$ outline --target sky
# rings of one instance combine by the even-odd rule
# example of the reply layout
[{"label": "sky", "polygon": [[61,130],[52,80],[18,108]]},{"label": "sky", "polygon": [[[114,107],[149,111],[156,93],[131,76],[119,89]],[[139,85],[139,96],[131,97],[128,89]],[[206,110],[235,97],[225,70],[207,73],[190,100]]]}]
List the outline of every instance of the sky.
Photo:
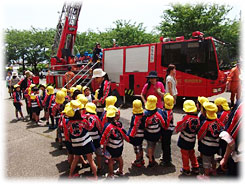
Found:
[{"label": "sky", "polygon": [[[182,1],[170,0],[80,0],[84,2],[82,8],[79,18],[78,29],[79,32],[83,32],[89,30],[98,31],[106,31],[106,29],[114,27],[113,22],[120,19],[125,20],[131,20],[131,24],[135,22],[138,24],[142,22],[147,32],[151,32],[161,21],[161,16],[164,10],[170,7],[170,3],[183,3],[214,2],[221,4],[230,5],[233,9],[228,16],[231,18],[240,18],[241,3],[237,0],[229,1],[230,2],[220,0],[206,1],[190,1],[186,0]],[[64,0],[3,0],[1,3],[1,24],[3,28],[22,29],[26,30],[31,28],[31,26],[42,29],[49,28],[55,28],[58,22],[59,14],[63,6]]]}]

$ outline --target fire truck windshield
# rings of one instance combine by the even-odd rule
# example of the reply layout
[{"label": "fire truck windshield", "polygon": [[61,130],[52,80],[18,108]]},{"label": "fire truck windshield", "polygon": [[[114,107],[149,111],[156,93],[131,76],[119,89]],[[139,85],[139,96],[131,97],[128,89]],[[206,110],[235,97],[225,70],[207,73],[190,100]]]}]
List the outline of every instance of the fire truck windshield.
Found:
[{"label": "fire truck windshield", "polygon": [[216,62],[213,45],[211,39],[210,39],[200,41],[199,40],[180,42],[182,43],[163,43],[162,50],[162,66],[166,67],[171,63],[175,65],[177,70],[186,73],[201,77],[208,79],[216,80],[218,76],[217,62]]},{"label": "fire truck windshield", "polygon": [[230,62],[229,51],[229,50],[226,44],[215,39],[213,39],[214,41],[215,46],[218,59],[219,67],[221,69],[227,68],[226,67],[227,64],[228,66]]}]

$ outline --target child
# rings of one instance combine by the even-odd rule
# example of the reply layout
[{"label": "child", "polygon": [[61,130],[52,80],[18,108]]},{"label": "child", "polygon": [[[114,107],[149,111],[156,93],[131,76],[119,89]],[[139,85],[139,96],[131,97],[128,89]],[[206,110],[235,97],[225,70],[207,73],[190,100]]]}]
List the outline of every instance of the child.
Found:
[{"label": "child", "polygon": [[92,95],[89,87],[85,86],[83,88],[83,93],[88,100],[88,102],[92,102],[94,99],[93,95]]},{"label": "child", "polygon": [[172,161],[171,154],[171,139],[172,133],[175,127],[174,128],[173,121],[173,112],[172,110],[174,106],[174,97],[172,96],[168,93],[167,92],[164,96],[164,101],[165,109],[163,112],[163,118],[167,124],[168,128],[167,129],[163,128],[161,128],[161,141],[163,154],[162,157],[162,161],[160,164],[160,165],[168,167],[172,166],[174,165],[170,162]]},{"label": "child", "polygon": [[90,102],[88,103],[87,103],[85,107],[86,109],[87,118],[88,122],[94,127],[90,130],[89,129],[89,133],[93,141],[94,147],[95,145],[95,150],[97,165],[97,173],[101,175],[102,169],[101,161],[102,159],[102,154],[100,146],[100,141],[101,135],[103,128],[101,125],[101,121],[100,120],[96,114],[96,106],[94,103]]},{"label": "child", "polygon": [[220,121],[225,125],[227,124],[225,123],[227,123],[230,112],[230,108],[228,104],[226,99],[222,97],[217,97],[219,98],[216,98],[214,102],[215,104],[216,106],[217,104],[218,109],[217,116]]},{"label": "child", "polygon": [[67,89],[65,88],[61,88],[61,92],[62,90],[65,94],[65,99],[66,103],[70,102],[71,100],[68,94],[67,93]]},{"label": "child", "polygon": [[142,103],[140,100],[134,100],[133,103],[133,107],[132,112],[133,110],[133,115],[131,118],[131,122],[129,130],[127,134],[129,136],[130,142],[133,145],[134,151],[136,155],[136,160],[133,162],[132,163],[133,166],[138,167],[142,167],[145,163],[143,157],[143,150],[142,146],[144,135],[144,123],[142,123],[143,112]]},{"label": "child", "polygon": [[65,104],[64,105],[65,99],[65,93],[62,91],[58,91],[56,94],[55,100],[55,104],[53,108],[52,109],[52,114],[55,120],[56,125],[54,126],[57,127],[57,136],[59,144],[59,148],[61,151],[62,147],[62,139],[61,130],[58,125],[59,124],[61,112],[64,110]]},{"label": "child", "polygon": [[20,87],[20,85],[16,84],[15,86],[14,84],[13,100],[14,100],[13,103],[15,107],[15,112],[17,121],[19,120],[18,113],[19,112],[21,116],[21,120],[23,120],[24,119],[21,107],[22,106],[21,97],[20,90],[21,92]]},{"label": "child", "polygon": [[[205,102],[209,102],[209,100],[205,97],[201,96],[201,97],[199,96],[197,100],[197,110],[199,111],[198,116],[200,123],[204,122],[205,118],[206,120],[206,116],[205,109],[203,107],[203,103]],[[202,155],[200,152],[200,155],[198,157],[199,166],[202,167]]]},{"label": "child", "polygon": [[85,107],[88,102],[88,100],[83,94],[79,94],[77,97],[77,101],[78,99],[82,104],[84,108],[80,111],[82,111],[82,114],[86,114],[86,111]]},{"label": "child", "polygon": [[72,150],[74,154],[75,155],[71,165],[69,176],[70,178],[73,177],[73,173],[78,163],[78,162],[82,155],[86,155],[86,156],[88,160],[94,176],[94,179],[97,179],[97,173],[96,166],[93,160],[92,155],[94,151],[93,141],[88,132],[89,129],[90,131],[93,127],[89,123],[84,116],[85,115],[81,115],[81,111],[80,110],[83,106],[80,101],[76,100],[73,100],[70,102],[70,106],[66,113],[69,117],[69,133],[72,146]]},{"label": "child", "polygon": [[[42,102],[43,102],[43,101],[47,95],[46,90],[46,89],[45,85],[41,84],[39,84],[39,88],[41,91],[40,97]],[[45,116],[47,109],[44,108],[44,114],[42,118],[39,118],[44,121],[46,120],[46,116]]]},{"label": "child", "polygon": [[153,95],[149,95],[147,98],[147,101],[145,106],[146,110],[144,113],[143,120],[143,121],[145,124],[144,138],[147,140],[147,153],[149,158],[149,162],[148,166],[149,168],[153,167],[157,165],[157,163],[154,158],[155,147],[158,140],[159,140],[161,133],[161,126],[166,129],[168,128],[167,124],[163,118],[163,114],[162,110],[157,108],[156,106],[157,102],[157,97]]},{"label": "child", "polygon": [[127,135],[126,136],[126,131],[121,127],[117,126],[115,119],[117,110],[118,109],[114,106],[110,105],[106,113],[107,119],[108,120],[104,127],[100,143],[102,147],[103,152],[106,158],[109,159],[108,166],[109,171],[107,177],[110,178],[114,178],[113,167],[114,162],[115,160],[119,162],[119,168],[120,169],[115,172],[116,175],[123,176],[123,161],[122,157],[123,147],[123,139],[125,139],[129,143],[129,139]]},{"label": "child", "polygon": [[200,96],[202,97],[198,97],[197,104],[197,108],[199,112],[198,115],[200,122],[203,122],[205,119],[205,109],[203,107],[203,103],[205,102],[209,102],[209,101],[206,97]]},{"label": "child", "polygon": [[191,161],[192,171],[193,174],[199,174],[199,165],[197,159],[195,155],[195,150],[194,150],[196,138],[197,130],[199,129],[200,123],[200,122],[196,113],[197,112],[197,108],[194,101],[192,100],[186,100],[183,105],[183,109],[186,114],[182,119],[181,121],[177,122],[177,126],[175,128],[174,133],[176,133],[181,132],[179,136],[178,142],[177,144],[179,148],[180,146],[181,151],[183,167],[182,167],[181,171],[183,175],[190,175],[191,173],[190,171],[189,160]]},{"label": "child", "polygon": [[206,179],[211,174],[216,175],[216,164],[214,159],[214,155],[218,152],[219,148],[219,135],[222,130],[224,126],[217,118],[217,114],[216,113],[218,109],[216,105],[214,103],[208,102],[204,102],[203,105],[206,111],[206,117],[207,119],[203,121],[205,122],[200,122],[200,128],[198,132],[198,150],[201,154],[202,152],[202,157],[204,172],[204,176],[199,176],[199,178]]},{"label": "child", "polygon": [[32,88],[35,87],[35,84],[31,84],[30,86],[26,88],[23,94],[24,94],[25,104],[26,102],[26,108],[27,112],[30,117],[30,121],[34,120],[33,119],[32,117],[31,104],[30,96],[32,92]]},{"label": "child", "polygon": [[[114,106],[117,101],[117,97],[115,96],[108,96],[105,100],[106,108],[105,106],[104,111],[101,116],[102,127],[104,127],[104,126],[106,122],[106,116],[107,108],[111,105],[113,105]],[[120,114],[120,111],[119,112]]]},{"label": "child", "polygon": [[30,95],[31,103],[31,107],[32,115],[36,124],[38,125],[42,125],[40,121],[39,123],[39,118],[40,112],[42,108],[42,103],[39,95],[38,95],[39,93],[39,89],[37,87],[33,87],[32,89],[33,93]]},{"label": "child", "polygon": [[46,107],[48,113],[46,119],[46,124],[49,125],[49,116],[51,120],[51,126],[49,126],[49,129],[55,129],[54,122],[54,118],[52,114],[52,109],[55,104],[55,99],[54,88],[52,86],[48,86],[47,89],[47,95],[44,100],[43,102],[43,106],[45,106],[45,109]]}]

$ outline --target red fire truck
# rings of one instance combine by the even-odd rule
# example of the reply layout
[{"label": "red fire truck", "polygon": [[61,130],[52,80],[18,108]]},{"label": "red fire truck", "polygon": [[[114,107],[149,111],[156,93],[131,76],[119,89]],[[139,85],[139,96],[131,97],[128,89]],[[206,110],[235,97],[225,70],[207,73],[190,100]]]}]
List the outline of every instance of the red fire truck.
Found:
[{"label": "red fire truck", "polygon": [[174,64],[176,67],[176,73],[178,96],[189,97],[193,97],[204,96],[208,97],[219,94],[224,92],[226,85],[226,76],[223,71],[220,71],[219,64],[223,62],[222,54],[218,53],[222,50],[223,52],[224,43],[221,42],[212,37],[204,37],[203,33],[197,31],[192,33],[192,39],[185,40],[183,36],[177,37],[174,41],[167,38],[163,39],[163,37],[159,43],[157,43],[110,48],[103,50],[103,68],[108,74],[112,83],[112,89],[115,89],[119,92],[120,96],[131,95],[140,95],[143,87],[146,82],[146,77],[150,71],[154,70],[157,71],[161,81],[165,81],[166,70],[169,64]]}]

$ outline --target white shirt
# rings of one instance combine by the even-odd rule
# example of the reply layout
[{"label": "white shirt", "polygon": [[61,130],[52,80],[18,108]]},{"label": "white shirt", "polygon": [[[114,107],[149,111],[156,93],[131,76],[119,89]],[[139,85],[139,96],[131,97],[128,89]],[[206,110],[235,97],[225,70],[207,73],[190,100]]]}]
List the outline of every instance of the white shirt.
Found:
[{"label": "white shirt", "polygon": [[168,82],[171,82],[172,84],[172,90],[173,94],[172,95],[174,96],[178,94],[176,86],[176,82],[174,78],[170,75],[168,75],[166,79],[166,93],[170,93],[168,87]]}]

